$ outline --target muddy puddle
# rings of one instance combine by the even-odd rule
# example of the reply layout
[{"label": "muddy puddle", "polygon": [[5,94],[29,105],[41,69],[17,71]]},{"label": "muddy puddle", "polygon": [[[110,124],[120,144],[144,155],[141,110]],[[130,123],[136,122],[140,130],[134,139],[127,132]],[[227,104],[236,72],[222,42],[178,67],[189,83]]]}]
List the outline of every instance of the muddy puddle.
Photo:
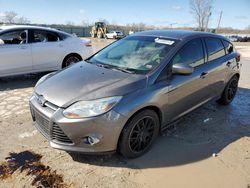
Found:
[{"label": "muddy puddle", "polygon": [[63,178],[63,176],[59,174],[54,170],[51,169],[51,167],[44,165],[41,161],[42,156],[31,151],[22,151],[24,152],[16,153],[9,153],[9,156],[5,158],[5,161],[1,162],[0,165],[0,179],[1,181],[8,178],[11,178],[15,172],[23,173],[27,176],[31,176],[34,178],[31,184],[33,186],[41,188],[44,187],[62,188],[69,187],[64,183]]}]

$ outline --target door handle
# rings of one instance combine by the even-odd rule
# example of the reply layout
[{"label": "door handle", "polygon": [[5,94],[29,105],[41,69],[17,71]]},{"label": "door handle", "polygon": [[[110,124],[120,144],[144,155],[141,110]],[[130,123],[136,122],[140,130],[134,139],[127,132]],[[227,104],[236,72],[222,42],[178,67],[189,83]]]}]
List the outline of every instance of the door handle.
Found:
[{"label": "door handle", "polygon": [[200,76],[200,78],[205,78],[208,73],[206,72],[202,72]]},{"label": "door handle", "polygon": [[59,44],[59,47],[63,47],[63,44]]}]

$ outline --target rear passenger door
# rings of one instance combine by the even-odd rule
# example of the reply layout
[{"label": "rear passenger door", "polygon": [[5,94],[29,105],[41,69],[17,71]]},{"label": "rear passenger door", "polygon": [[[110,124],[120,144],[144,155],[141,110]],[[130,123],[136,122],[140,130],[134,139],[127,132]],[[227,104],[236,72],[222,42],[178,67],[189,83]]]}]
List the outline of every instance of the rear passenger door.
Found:
[{"label": "rear passenger door", "polygon": [[65,53],[65,49],[63,44],[58,35],[54,32],[49,31],[45,30],[32,30],[32,51],[33,63],[33,67],[35,71],[42,71],[55,70],[59,68],[62,64],[62,60],[63,56]]},{"label": "rear passenger door", "polygon": [[224,88],[226,75],[227,75],[229,70],[228,71],[227,61],[225,58],[225,51],[224,46],[221,39],[213,37],[208,37],[204,39],[206,45],[207,53],[207,59],[206,66],[208,71],[206,80],[207,79],[209,86],[209,97],[212,98],[219,96],[220,96],[223,91]]}]

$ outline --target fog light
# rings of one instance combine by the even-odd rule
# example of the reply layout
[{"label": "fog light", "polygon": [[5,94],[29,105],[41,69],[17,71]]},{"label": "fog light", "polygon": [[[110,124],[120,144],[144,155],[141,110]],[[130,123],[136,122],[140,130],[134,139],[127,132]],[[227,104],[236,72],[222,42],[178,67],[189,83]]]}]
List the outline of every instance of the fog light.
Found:
[{"label": "fog light", "polygon": [[100,139],[97,138],[92,136],[88,136],[90,137],[87,137],[87,141],[88,141],[90,145],[94,145],[100,142]]},{"label": "fog light", "polygon": [[83,138],[83,142],[86,144],[88,144],[92,146],[100,142],[102,137],[102,135],[98,134],[94,134],[90,135],[86,137]]}]

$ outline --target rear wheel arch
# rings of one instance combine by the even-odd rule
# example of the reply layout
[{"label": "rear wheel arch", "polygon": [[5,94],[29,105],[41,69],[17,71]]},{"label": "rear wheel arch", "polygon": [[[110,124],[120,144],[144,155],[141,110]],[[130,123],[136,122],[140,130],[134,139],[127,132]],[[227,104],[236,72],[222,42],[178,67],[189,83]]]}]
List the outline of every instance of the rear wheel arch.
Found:
[{"label": "rear wheel arch", "polygon": [[240,76],[240,75],[241,74],[237,73],[235,74],[231,77],[231,78],[235,76],[237,76],[239,80]]},{"label": "rear wheel arch", "polygon": [[232,76],[231,76],[226,85],[220,97],[217,101],[219,104],[226,105],[230,104],[234,98],[236,94],[238,87],[238,83],[240,75],[241,74],[237,73]]},{"label": "rear wheel arch", "polygon": [[65,64],[66,60],[70,57],[74,56],[78,58],[79,58],[80,61],[83,60],[81,56],[82,55],[80,55],[77,53],[72,53],[68,54],[68,55],[64,57],[62,64],[62,68],[65,68],[66,65]]}]

